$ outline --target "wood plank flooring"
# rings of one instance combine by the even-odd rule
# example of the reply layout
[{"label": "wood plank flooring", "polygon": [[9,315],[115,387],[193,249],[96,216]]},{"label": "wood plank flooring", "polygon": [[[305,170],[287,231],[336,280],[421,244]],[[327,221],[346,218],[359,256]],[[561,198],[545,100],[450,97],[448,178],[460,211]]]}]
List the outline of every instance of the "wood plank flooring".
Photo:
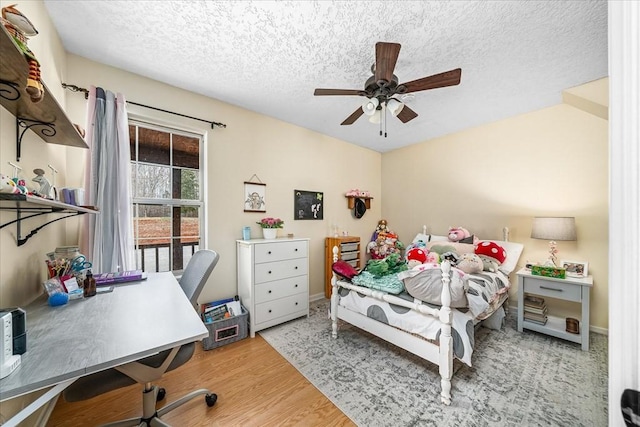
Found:
[{"label": "wood plank flooring", "polygon": [[[219,395],[215,407],[208,408],[203,397],[199,397],[165,415],[163,420],[177,427],[218,426],[355,426],[348,418],[258,334],[255,338],[248,338],[205,352],[199,343],[193,357],[188,363],[166,374],[157,384],[167,389],[167,396],[161,405],[168,403],[197,388],[207,388]],[[60,397],[46,426],[65,427],[91,426],[139,415],[141,411],[142,386],[132,385],[83,402],[67,403]]]}]

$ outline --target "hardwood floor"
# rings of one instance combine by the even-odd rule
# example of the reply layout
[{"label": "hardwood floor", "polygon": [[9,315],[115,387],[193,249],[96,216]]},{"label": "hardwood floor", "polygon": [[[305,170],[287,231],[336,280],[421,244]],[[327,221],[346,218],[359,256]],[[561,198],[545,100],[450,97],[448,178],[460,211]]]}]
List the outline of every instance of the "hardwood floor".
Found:
[{"label": "hardwood floor", "polygon": [[[348,418],[258,334],[255,338],[247,338],[213,350],[205,351],[198,344],[195,354],[188,363],[166,374],[157,384],[167,389],[167,396],[161,405],[172,401],[195,389],[206,387],[218,395],[218,401],[211,409],[204,403],[204,397],[199,397],[165,415],[163,420],[177,427],[214,426],[355,426]],[[46,426],[65,427],[91,426],[139,415],[141,411],[141,385],[132,385],[83,402],[67,403],[60,397]]]}]

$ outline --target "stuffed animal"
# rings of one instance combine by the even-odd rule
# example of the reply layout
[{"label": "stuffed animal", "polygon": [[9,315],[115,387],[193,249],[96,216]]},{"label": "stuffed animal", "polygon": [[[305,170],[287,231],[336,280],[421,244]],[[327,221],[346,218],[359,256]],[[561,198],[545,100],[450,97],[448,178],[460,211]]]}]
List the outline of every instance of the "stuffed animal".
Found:
[{"label": "stuffed animal", "polygon": [[481,241],[476,245],[475,252],[483,261],[485,271],[496,272],[498,271],[498,267],[506,260],[507,254],[505,249],[493,241]]},{"label": "stuffed animal", "polygon": [[401,254],[402,250],[404,249],[404,245],[398,239],[398,235],[389,230],[386,220],[383,219],[379,221],[375,231],[373,232],[371,240],[367,247],[369,253],[373,259],[383,259],[393,253]]},{"label": "stuffed animal", "polygon": [[16,194],[20,194],[21,193],[20,189],[16,186],[16,184],[12,179],[7,176],[3,174],[0,174],[0,193]]},{"label": "stuffed animal", "polygon": [[50,199],[54,199],[55,189],[44,175],[44,170],[37,168],[32,171],[37,175],[31,180],[41,185],[37,192],[39,196]]},{"label": "stuffed animal", "polygon": [[476,244],[479,239],[475,236],[470,233],[467,229],[460,227],[450,227],[448,233],[448,237],[449,241],[453,242],[466,243]]},{"label": "stuffed animal", "polygon": [[408,268],[412,268],[417,265],[424,264],[427,260],[427,256],[429,251],[425,248],[414,247],[407,250],[405,256]]},{"label": "stuffed animal", "polygon": [[32,51],[28,48],[27,43],[28,37],[37,36],[38,32],[34,26],[21,12],[16,9],[15,4],[2,8],[2,21],[4,26],[27,59],[29,71],[25,89],[29,96],[32,102],[36,103],[42,101],[44,94],[44,88],[41,81],[40,70],[40,65]]},{"label": "stuffed animal", "polygon": [[472,274],[479,273],[483,271],[483,262],[478,255],[469,253],[464,253],[461,257],[456,266],[459,269],[463,271],[468,274]]},{"label": "stuffed animal", "polygon": [[383,259],[372,259],[368,261],[364,269],[377,278],[391,274],[396,274],[409,268],[399,253],[393,253]]}]

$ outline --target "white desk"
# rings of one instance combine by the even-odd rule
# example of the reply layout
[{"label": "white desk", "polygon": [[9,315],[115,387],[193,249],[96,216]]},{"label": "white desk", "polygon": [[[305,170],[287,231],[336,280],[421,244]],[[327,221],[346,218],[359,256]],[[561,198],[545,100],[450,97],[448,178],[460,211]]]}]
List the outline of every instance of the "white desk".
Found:
[{"label": "white desk", "polygon": [[[114,291],[79,300],[70,301],[64,306],[50,307],[45,298],[40,298],[25,308],[27,319],[27,351],[22,356],[21,365],[12,373],[0,381],[0,402],[48,387],[57,386],[54,394],[48,398],[53,399],[74,380],[81,376],[131,362],[179,345],[200,340],[209,335],[207,330],[171,272],[150,274],[147,280],[116,285]],[[37,406],[47,404],[46,400]]]}]

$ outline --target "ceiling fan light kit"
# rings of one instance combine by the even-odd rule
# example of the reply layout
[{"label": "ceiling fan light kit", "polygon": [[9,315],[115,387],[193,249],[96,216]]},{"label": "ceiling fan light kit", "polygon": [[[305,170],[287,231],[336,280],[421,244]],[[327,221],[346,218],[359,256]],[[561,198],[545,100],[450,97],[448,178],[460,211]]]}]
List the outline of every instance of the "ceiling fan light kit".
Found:
[{"label": "ceiling fan light kit", "polygon": [[[461,77],[461,72],[460,68],[418,79],[406,83],[398,84],[398,77],[393,74],[400,50],[401,45],[397,43],[377,42],[375,51],[376,55],[375,62],[371,68],[373,75],[366,80],[364,90],[342,89],[315,89],[314,96],[344,95],[349,96],[363,96],[368,99],[355,111],[340,124],[343,125],[351,125],[363,114],[369,116],[369,121],[376,124],[384,121],[385,130],[384,135],[386,138],[386,121],[384,117],[387,109],[402,122],[406,123],[418,116],[416,112],[397,99],[394,95],[400,96],[402,100],[412,99],[414,92],[458,85]],[[381,128],[380,135],[384,134]]]}]

